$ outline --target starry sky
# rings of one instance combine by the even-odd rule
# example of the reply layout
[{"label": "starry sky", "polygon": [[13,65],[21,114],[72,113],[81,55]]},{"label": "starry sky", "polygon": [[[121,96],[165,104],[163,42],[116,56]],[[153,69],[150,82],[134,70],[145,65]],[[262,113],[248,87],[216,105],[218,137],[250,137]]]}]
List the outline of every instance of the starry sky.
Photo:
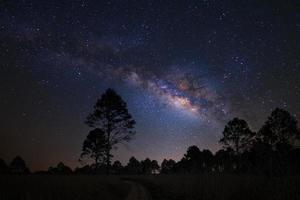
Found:
[{"label": "starry sky", "polygon": [[158,0],[138,1],[92,1],[76,0],[72,1],[2,0],[0,4],[0,157],[9,161],[16,155],[21,155],[32,169],[46,169],[60,161],[72,167],[81,166],[78,161],[83,141],[90,129],[84,122],[96,101],[107,88],[114,88],[127,103],[130,111],[137,123],[135,139],[126,146],[121,146],[113,154],[125,164],[131,155],[141,159],[148,157],[161,161],[164,157],[180,160],[189,145],[198,145],[201,149],[208,148],[214,152],[219,149],[218,140],[227,121],[234,117],[245,118],[254,131],[258,130],[274,107],[287,108],[299,121],[300,111],[300,6],[299,1],[255,0],[248,1],[232,0],[162,1]]}]

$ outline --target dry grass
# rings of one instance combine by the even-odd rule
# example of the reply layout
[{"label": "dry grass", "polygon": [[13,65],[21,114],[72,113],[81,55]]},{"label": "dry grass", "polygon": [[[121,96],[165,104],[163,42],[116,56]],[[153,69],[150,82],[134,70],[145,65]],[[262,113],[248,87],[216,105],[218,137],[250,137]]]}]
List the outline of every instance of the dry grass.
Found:
[{"label": "dry grass", "polygon": [[[143,184],[149,191],[154,200],[261,200],[300,200],[300,177],[288,177],[267,179],[263,177],[228,175],[168,175],[142,176],[121,176],[124,180],[128,179],[137,181]],[[117,176],[57,176],[35,175],[27,176],[0,176],[0,200],[97,200],[118,200],[125,199],[128,193],[130,186],[123,181]]]},{"label": "dry grass", "polygon": [[261,200],[300,200],[300,177],[290,177],[267,179],[268,178],[249,176],[225,175],[199,175],[195,176],[189,175],[164,175],[160,176],[152,176],[136,177],[134,178],[143,183],[150,191],[155,200],[161,199],[166,200]]},{"label": "dry grass", "polygon": [[35,175],[30,175],[26,176],[0,176],[0,200],[14,200],[12,199],[20,200],[93,200],[97,199],[106,200],[115,200],[124,199],[128,192],[129,186],[123,182],[118,177],[112,176],[109,177],[105,176],[57,176]]}]

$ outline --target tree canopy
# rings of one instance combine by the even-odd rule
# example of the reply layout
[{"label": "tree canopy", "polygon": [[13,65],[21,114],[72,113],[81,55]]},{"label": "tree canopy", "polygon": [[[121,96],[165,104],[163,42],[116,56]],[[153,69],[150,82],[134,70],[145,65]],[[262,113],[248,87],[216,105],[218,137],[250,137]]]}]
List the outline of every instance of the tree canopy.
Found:
[{"label": "tree canopy", "polygon": [[135,122],[132,117],[128,112],[127,105],[119,95],[112,89],[107,89],[101,97],[94,106],[93,112],[88,115],[86,122],[90,127],[97,128],[101,129],[105,135],[106,142],[105,145],[105,157],[106,161],[107,173],[109,173],[110,164],[111,156],[111,152],[112,148],[116,147],[116,145],[120,143],[129,142],[132,138],[135,133],[134,128]]},{"label": "tree canopy", "polygon": [[16,156],[12,161],[10,164],[9,168],[11,173],[16,174],[26,174],[30,173],[29,169],[26,164],[24,160],[19,156]]},{"label": "tree canopy", "polygon": [[96,168],[98,168],[100,163],[104,161],[107,139],[105,134],[104,131],[98,128],[94,129],[95,130],[90,131],[83,143],[82,152],[81,157],[85,157],[88,156],[93,159],[94,159]]},{"label": "tree canopy", "polygon": [[219,142],[224,145],[225,149],[229,147],[233,149],[237,155],[241,153],[245,150],[249,148],[251,146],[252,140],[255,134],[255,133],[251,131],[246,121],[242,119],[236,118],[232,119],[234,120],[229,121],[225,127],[223,132],[223,136],[220,140]]},{"label": "tree canopy", "polygon": [[290,148],[293,146],[296,139],[300,139],[300,132],[298,127],[297,126],[297,120],[287,111],[282,109],[276,108],[270,115],[265,123],[259,131],[259,136],[261,137],[262,141],[270,145],[278,150],[284,148]]}]

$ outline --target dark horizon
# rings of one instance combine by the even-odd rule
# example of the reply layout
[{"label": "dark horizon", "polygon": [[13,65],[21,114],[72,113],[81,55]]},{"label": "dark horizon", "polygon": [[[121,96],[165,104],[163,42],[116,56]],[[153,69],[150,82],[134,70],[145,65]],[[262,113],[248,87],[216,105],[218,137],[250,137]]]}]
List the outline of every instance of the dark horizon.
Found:
[{"label": "dark horizon", "polygon": [[[157,164],[158,169],[155,169],[161,173],[162,173],[164,162],[171,160],[177,165],[184,161],[189,153],[189,149],[194,148],[194,147],[198,149],[199,153],[204,152],[208,153],[213,157],[211,158],[217,160],[213,162],[217,162],[219,156],[223,154],[222,150],[223,151],[228,152],[232,156],[236,156],[233,154],[234,150],[234,143],[230,144],[224,143],[225,134],[227,126],[235,120],[243,120],[246,124],[245,128],[252,132],[252,136],[250,136],[248,141],[245,140],[244,143],[250,147],[241,151],[241,156],[245,156],[246,161],[248,159],[247,154],[248,153],[252,154],[256,151],[261,154],[265,154],[266,150],[261,149],[261,147],[258,148],[254,145],[267,145],[266,148],[271,148],[274,153],[282,151],[276,147],[275,141],[272,145],[272,140],[268,141],[263,139],[264,126],[266,125],[272,116],[274,120],[275,119],[281,119],[274,122],[273,126],[280,131],[280,127],[286,129],[282,134],[288,134],[290,130],[291,135],[289,135],[287,140],[283,142],[277,141],[284,145],[287,151],[282,155],[288,156],[288,154],[293,155],[292,160],[294,159],[300,149],[300,130],[298,126],[298,122],[295,117],[285,110],[280,108],[277,108],[273,110],[264,124],[258,131],[253,131],[246,121],[237,117],[230,120],[225,126],[222,133],[223,136],[218,140],[218,145],[221,147],[216,151],[211,151],[211,149],[202,149],[195,145],[190,145],[179,159],[165,157],[160,161],[154,160]],[[81,153],[81,156],[78,156],[78,161],[77,165],[73,166],[65,165],[65,161],[61,160],[55,164],[47,167],[43,169],[37,169],[31,168],[26,161],[24,161],[30,173],[51,173],[51,168],[55,168],[61,164],[71,169],[69,173],[83,173],[79,171],[81,168],[88,167],[92,168],[94,164],[93,158],[89,157],[85,160]],[[129,165],[132,158],[136,159],[136,157],[132,154],[127,161],[123,162],[117,159],[113,159],[117,149],[116,149],[111,152],[113,156],[111,162],[110,166],[113,167],[116,162],[120,162],[122,168],[125,168]],[[18,153],[11,161],[3,160],[5,165],[9,168],[16,158],[24,160]],[[141,163],[148,159],[152,160],[151,157],[146,155],[144,158],[137,159]],[[243,136],[242,129],[237,129],[237,133]],[[101,166],[105,166],[106,165],[104,161],[100,162]],[[276,114],[277,117],[273,117],[275,112],[280,112]],[[267,134],[267,138],[269,137],[271,138],[269,134]],[[293,164],[285,164],[288,166]],[[276,131],[273,130],[274,135]],[[287,120],[290,123],[286,123]],[[228,159],[225,156],[224,159]],[[100,174],[105,172],[102,171]],[[284,115],[287,113],[287,116]],[[93,130],[89,133],[93,132]],[[295,133],[295,137],[293,136]],[[0,172],[1,175],[1,169]]]},{"label": "dark horizon", "polygon": [[94,104],[107,88],[113,88],[126,102],[129,110],[136,122],[136,137],[126,146],[121,146],[114,154],[114,160],[120,160],[124,165],[132,155],[140,160],[148,157],[161,162],[164,158],[181,159],[189,146],[196,145],[201,149],[209,149],[214,153],[222,147],[218,143],[226,123],[236,117],[246,120],[252,131],[258,132],[271,112],[277,107],[287,110],[299,121],[300,111],[300,28],[299,1],[253,1],[249,2],[233,1],[198,1],[182,2],[146,1],[142,2],[128,1],[117,2],[111,1],[54,1],[43,3],[34,0],[28,1],[0,1],[0,122],[0,157],[8,163],[17,155],[22,156],[32,170],[43,170],[62,161],[73,168],[80,165],[78,161],[81,153],[82,142],[91,129],[84,123]]}]

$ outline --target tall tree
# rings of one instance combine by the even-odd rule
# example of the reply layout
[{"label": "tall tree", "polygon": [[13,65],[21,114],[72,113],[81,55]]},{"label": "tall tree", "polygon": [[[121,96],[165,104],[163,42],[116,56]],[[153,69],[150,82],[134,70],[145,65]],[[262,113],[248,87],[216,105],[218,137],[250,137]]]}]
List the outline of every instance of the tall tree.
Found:
[{"label": "tall tree", "polygon": [[104,131],[98,128],[95,129],[91,131],[90,131],[85,140],[83,144],[81,157],[85,157],[88,156],[93,159],[94,159],[96,169],[98,169],[100,163],[104,161],[105,155],[106,145],[107,139],[105,134]]},{"label": "tall tree", "polygon": [[151,160],[148,158],[144,159],[146,160],[141,161],[142,171],[145,174],[150,174],[157,173],[159,169],[159,166],[157,161],[155,160]]},{"label": "tall tree", "polygon": [[232,119],[234,120],[229,121],[225,127],[223,132],[223,136],[220,140],[219,142],[224,145],[225,148],[231,147],[234,150],[236,155],[238,155],[248,148],[249,148],[252,142],[253,136],[254,138],[255,133],[251,131],[246,121],[242,119],[236,118]]},{"label": "tall tree", "polygon": [[173,169],[176,163],[174,160],[170,159],[169,160],[165,159],[164,159],[161,164],[161,173],[163,174],[170,173]]},{"label": "tall tree", "polygon": [[233,150],[230,148],[226,148],[228,149],[222,149],[216,152],[214,158],[214,170],[218,172],[231,172],[233,171],[232,160]]},{"label": "tall tree", "polygon": [[201,155],[201,151],[200,150],[197,146],[193,145],[193,146],[188,147],[187,152],[188,153],[184,154],[184,157],[188,160],[197,160],[199,159]]},{"label": "tall tree", "polygon": [[156,160],[152,160],[151,163],[151,169],[152,169],[151,173],[158,173],[160,168],[160,167],[157,161]]},{"label": "tall tree", "polygon": [[184,154],[184,159],[181,161],[183,165],[189,173],[198,173],[203,171],[202,160],[202,153],[198,147],[194,145],[189,147],[188,146],[187,152],[188,153]]},{"label": "tall tree", "polygon": [[297,122],[296,118],[291,115],[288,111],[282,109],[276,108],[271,114],[261,129],[260,128],[259,134],[263,142],[264,142],[270,145],[275,149],[279,150],[283,148],[291,148],[296,139],[300,139],[300,132],[297,126]]},{"label": "tall tree", "polygon": [[127,173],[132,174],[138,174],[142,173],[142,168],[141,164],[135,157],[131,157],[129,160],[129,161],[126,167]]},{"label": "tall tree", "polygon": [[8,167],[5,162],[5,161],[0,158],[0,174],[4,174],[8,173],[9,169],[8,171]]},{"label": "tall tree", "polygon": [[114,172],[114,174],[121,174],[121,173],[123,169],[122,163],[120,161],[116,160],[112,165],[112,169]]},{"label": "tall tree", "polygon": [[205,173],[206,172],[210,172],[212,170],[213,160],[214,156],[210,150],[206,149],[205,149],[201,152],[202,156],[201,155],[202,159],[202,167]]},{"label": "tall tree", "polygon": [[151,174],[152,170],[152,166],[151,161],[149,158],[145,158],[147,159],[141,161],[142,171],[144,174]]},{"label": "tall tree", "polygon": [[135,133],[134,128],[135,122],[130,114],[129,114],[126,103],[123,100],[113,89],[107,89],[106,91],[96,103],[94,107],[94,111],[88,116],[86,122],[90,127],[99,128],[105,133],[106,137],[106,144],[105,148],[106,160],[106,168],[108,174],[109,172],[111,156],[111,149],[117,145],[117,144],[130,141]]},{"label": "tall tree", "polygon": [[72,174],[72,169],[64,164],[63,162],[59,162],[56,167],[49,167],[49,170],[48,168],[49,173],[53,174],[66,175]]},{"label": "tall tree", "polygon": [[12,161],[10,164],[9,168],[11,173],[16,174],[29,174],[30,172],[29,168],[27,167],[25,162],[20,156],[16,156]]}]

